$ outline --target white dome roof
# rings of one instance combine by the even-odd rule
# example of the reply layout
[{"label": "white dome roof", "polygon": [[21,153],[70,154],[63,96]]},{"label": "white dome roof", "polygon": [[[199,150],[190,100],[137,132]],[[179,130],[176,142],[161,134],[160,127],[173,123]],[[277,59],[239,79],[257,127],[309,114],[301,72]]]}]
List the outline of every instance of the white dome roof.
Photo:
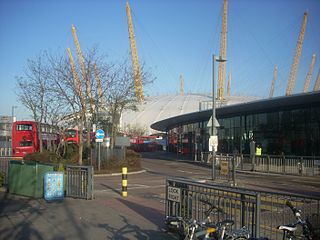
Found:
[{"label": "white dome roof", "polygon": [[[186,94],[184,95],[166,95],[154,96],[146,97],[144,103],[138,106],[139,111],[135,112],[130,110],[123,112],[120,122],[120,127],[124,132],[129,127],[137,127],[146,129],[146,134],[151,134],[156,132],[149,127],[152,123],[172,117],[188,113],[200,111],[200,102],[208,103],[206,104],[201,104],[201,111],[212,107],[212,97],[207,95],[195,94]],[[232,97],[228,97],[222,102],[223,105],[227,105],[255,100],[258,98],[254,97],[246,97],[234,96]],[[218,107],[221,103],[217,103]]]}]

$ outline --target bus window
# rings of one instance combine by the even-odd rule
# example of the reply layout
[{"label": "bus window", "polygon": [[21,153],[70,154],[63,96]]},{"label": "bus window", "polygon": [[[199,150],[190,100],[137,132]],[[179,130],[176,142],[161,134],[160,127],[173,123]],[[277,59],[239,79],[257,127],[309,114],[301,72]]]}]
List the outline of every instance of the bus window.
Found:
[{"label": "bus window", "polygon": [[20,147],[32,146],[32,141],[21,141],[19,145],[20,145]]},{"label": "bus window", "polygon": [[32,129],[32,125],[30,124],[17,124],[16,126],[16,130],[19,131],[31,131]]}]

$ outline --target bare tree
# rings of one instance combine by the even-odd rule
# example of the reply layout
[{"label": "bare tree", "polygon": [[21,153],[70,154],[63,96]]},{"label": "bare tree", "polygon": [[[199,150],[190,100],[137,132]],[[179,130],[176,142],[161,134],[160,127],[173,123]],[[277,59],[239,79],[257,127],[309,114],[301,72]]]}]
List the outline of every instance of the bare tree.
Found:
[{"label": "bare tree", "polygon": [[46,52],[42,52],[35,60],[28,60],[26,69],[24,77],[16,77],[18,86],[16,93],[20,102],[28,109],[31,111],[33,118],[37,123],[38,127],[40,144],[40,152],[44,151],[43,150],[42,139],[42,121],[46,118],[48,102],[47,92],[47,86],[46,65],[45,61],[46,57]]},{"label": "bare tree", "polygon": [[[106,120],[110,124],[112,140],[111,144],[114,146],[115,138],[118,132],[119,120],[122,113],[125,109],[137,110],[137,100],[135,96],[133,76],[133,72],[128,58],[122,62],[117,64],[104,61],[105,57],[99,55],[97,49],[93,48],[85,57],[86,71],[86,78],[95,79],[97,76],[94,68],[99,69],[100,86],[98,90],[98,84],[94,84],[95,81],[90,80],[92,93],[84,93],[85,85],[85,79],[75,77],[79,73],[78,67],[67,58],[67,54],[60,56],[54,56],[43,52],[37,59],[28,61],[27,70],[24,77],[17,78],[18,88],[17,94],[21,103],[31,111],[35,120],[41,125],[41,123],[47,123],[57,126],[68,122],[66,119],[72,120],[78,128],[80,136],[79,151],[79,164],[82,165],[82,153],[83,149],[82,130],[86,127],[89,134],[93,123],[97,123],[102,120],[99,117],[99,111],[105,112]],[[142,71],[142,77],[144,85],[151,82],[150,73]],[[87,141],[90,142],[90,137],[87,137]]]}]

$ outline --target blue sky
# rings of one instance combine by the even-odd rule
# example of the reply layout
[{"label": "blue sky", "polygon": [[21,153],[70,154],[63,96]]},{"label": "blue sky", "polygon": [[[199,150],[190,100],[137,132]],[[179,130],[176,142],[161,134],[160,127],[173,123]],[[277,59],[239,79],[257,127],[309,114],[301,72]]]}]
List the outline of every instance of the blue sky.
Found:
[{"label": "blue sky", "polygon": [[[0,85],[1,89],[0,106],[0,115],[11,115],[12,106],[19,106],[15,109],[18,119],[26,119],[28,114],[17,100],[14,91],[15,85],[15,76],[22,76],[28,59],[34,59],[41,51],[46,50],[52,53],[66,54],[66,48],[70,47],[75,51],[71,30],[72,23],[76,26],[79,39],[83,52],[97,45],[102,53],[107,55],[110,61],[122,60],[130,52],[125,7],[125,0],[58,0],[54,1],[44,0],[0,0]],[[302,92],[313,53],[318,55],[310,87],[313,87],[319,69],[320,49],[320,1],[316,0],[229,0],[227,58],[227,75],[231,72],[231,95],[250,95],[264,97],[268,96],[273,75],[274,66],[278,64],[278,76],[274,96],[284,96],[305,9],[309,13],[307,26],[294,93]],[[185,92],[207,93],[211,92],[212,70],[212,53],[219,54],[223,0],[130,0],[140,63],[143,61],[157,79],[153,85],[148,86],[145,90],[146,95],[153,95],[179,92],[179,75],[183,74]]]}]

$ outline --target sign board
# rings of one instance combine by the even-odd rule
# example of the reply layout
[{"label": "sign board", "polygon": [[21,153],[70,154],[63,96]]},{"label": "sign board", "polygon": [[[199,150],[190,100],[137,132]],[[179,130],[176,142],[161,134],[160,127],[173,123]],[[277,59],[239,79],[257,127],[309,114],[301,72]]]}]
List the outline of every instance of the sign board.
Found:
[{"label": "sign board", "polygon": [[45,200],[49,201],[56,200],[60,200],[64,198],[64,173],[62,172],[46,172],[44,178],[44,196]]},{"label": "sign board", "polygon": [[222,175],[228,175],[229,173],[229,162],[227,161],[221,161],[220,164],[221,168],[220,173]]},{"label": "sign board", "polygon": [[130,138],[126,137],[116,137],[115,142],[115,146],[130,146]]},{"label": "sign board", "polygon": [[102,144],[103,140],[103,139],[96,138],[95,141],[96,142],[101,142]]},{"label": "sign board", "polygon": [[212,136],[210,136],[209,141],[209,151],[213,151],[213,146],[214,148],[214,150],[217,151],[218,145],[218,136],[216,135]]},{"label": "sign board", "polygon": [[104,131],[101,129],[99,129],[97,130],[95,135],[96,139],[103,139],[105,135]]},{"label": "sign board", "polygon": [[176,187],[170,187],[169,185],[167,195],[167,199],[171,201],[178,202],[180,203],[181,201],[181,189]]},{"label": "sign board", "polygon": [[[211,116],[207,124],[207,127],[212,127],[212,116]],[[215,117],[215,123],[214,124],[216,128],[220,127],[220,125],[217,119]]]}]

